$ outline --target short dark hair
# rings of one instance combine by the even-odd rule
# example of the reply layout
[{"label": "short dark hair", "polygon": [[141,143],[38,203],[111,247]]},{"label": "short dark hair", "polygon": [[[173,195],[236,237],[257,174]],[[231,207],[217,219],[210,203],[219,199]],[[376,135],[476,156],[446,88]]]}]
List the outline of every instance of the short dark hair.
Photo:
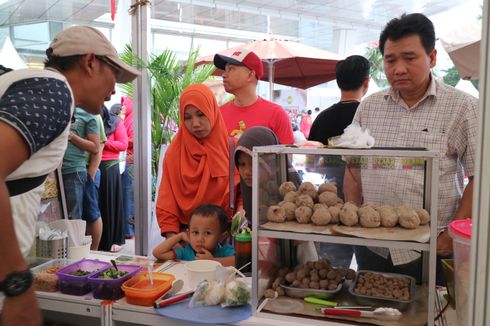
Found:
[{"label": "short dark hair", "polygon": [[307,112],[308,115],[311,115],[312,114],[312,110],[310,109],[308,109]]},{"label": "short dark hair", "polygon": [[360,88],[365,80],[369,78],[370,66],[369,62],[365,57],[358,55],[352,55],[343,60],[337,62],[336,67],[336,79],[338,87],[342,90],[356,90]]},{"label": "short dark hair", "polygon": [[218,218],[220,225],[221,232],[229,231],[228,230],[228,217],[226,213],[222,207],[216,205],[210,204],[204,204],[197,207],[190,213],[189,225],[191,220],[194,215],[199,215],[207,217],[214,217],[214,216]]},{"label": "short dark hair", "polygon": [[46,51],[47,58],[44,62],[44,66],[53,68],[63,71],[72,69],[75,65],[79,63],[84,55],[61,56],[56,56],[52,55],[53,50],[51,49],[53,48],[48,48]]},{"label": "short dark hair", "polygon": [[435,48],[435,32],[433,23],[424,15],[419,13],[413,13],[411,14],[404,14],[399,18],[395,18],[389,21],[381,33],[379,40],[379,49],[382,55],[384,54],[384,47],[387,40],[396,41],[404,37],[414,35],[418,35],[427,54]]}]

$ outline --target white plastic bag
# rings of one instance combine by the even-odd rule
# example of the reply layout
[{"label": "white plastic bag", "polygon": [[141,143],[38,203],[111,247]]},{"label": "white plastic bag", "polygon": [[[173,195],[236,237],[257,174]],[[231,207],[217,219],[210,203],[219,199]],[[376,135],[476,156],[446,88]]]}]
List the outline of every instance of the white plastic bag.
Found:
[{"label": "white plastic bag", "polygon": [[[233,267],[226,267],[218,266],[216,272],[216,281],[203,281],[198,284],[189,304],[190,308],[201,306],[216,305],[221,304],[222,307],[229,307],[249,304],[251,299],[251,287],[244,277],[242,273],[237,270]],[[237,277],[237,273],[243,277]]]},{"label": "white plastic bag", "polygon": [[226,283],[224,294],[224,299],[220,306],[224,307],[228,307],[245,305],[250,304],[251,298],[251,290],[250,285],[246,282],[245,278],[238,277],[233,280]]}]

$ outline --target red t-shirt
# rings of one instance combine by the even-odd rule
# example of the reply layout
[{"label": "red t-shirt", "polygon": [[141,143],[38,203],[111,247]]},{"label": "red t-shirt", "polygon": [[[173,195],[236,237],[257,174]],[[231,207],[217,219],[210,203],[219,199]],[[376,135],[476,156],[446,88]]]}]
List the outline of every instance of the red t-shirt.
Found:
[{"label": "red t-shirt", "polygon": [[235,137],[240,136],[247,128],[255,126],[261,126],[269,128],[276,134],[281,144],[294,144],[294,138],[291,122],[287,113],[282,107],[274,103],[259,97],[257,101],[252,105],[241,107],[237,106],[231,101],[221,106],[221,112],[230,136]]}]

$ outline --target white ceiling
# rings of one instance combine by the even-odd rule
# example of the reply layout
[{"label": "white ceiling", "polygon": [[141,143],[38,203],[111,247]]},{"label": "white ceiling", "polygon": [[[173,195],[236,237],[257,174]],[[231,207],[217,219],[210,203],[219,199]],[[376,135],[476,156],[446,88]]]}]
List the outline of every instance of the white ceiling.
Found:
[{"label": "white ceiling", "polygon": [[[405,12],[421,12],[430,16],[472,0],[409,0],[405,1],[393,0],[152,0],[152,18],[156,19],[244,31],[263,33],[271,32],[277,35],[283,35],[318,47],[327,48],[332,44],[333,30],[338,29],[351,29],[356,31],[356,42],[364,42],[377,39],[379,32],[388,20]],[[67,23],[97,25],[96,19],[110,11],[110,0],[0,0],[0,27],[46,21],[55,21]]]}]

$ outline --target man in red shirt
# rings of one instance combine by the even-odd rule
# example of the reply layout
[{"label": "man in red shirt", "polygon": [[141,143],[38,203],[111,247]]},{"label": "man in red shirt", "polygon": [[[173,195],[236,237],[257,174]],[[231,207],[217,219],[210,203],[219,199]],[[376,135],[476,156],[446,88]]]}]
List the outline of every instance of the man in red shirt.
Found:
[{"label": "man in red shirt", "polygon": [[221,107],[221,112],[230,136],[238,137],[248,128],[254,126],[263,126],[271,129],[277,136],[282,144],[293,144],[294,140],[291,122],[286,112],[281,106],[257,96],[256,92],[256,88],[258,81],[263,75],[263,66],[261,60],[254,52],[243,49],[235,51],[230,57],[224,55],[216,54],[214,58],[214,65],[218,68],[224,70],[222,77],[225,90],[235,96],[234,100],[228,102]]}]

